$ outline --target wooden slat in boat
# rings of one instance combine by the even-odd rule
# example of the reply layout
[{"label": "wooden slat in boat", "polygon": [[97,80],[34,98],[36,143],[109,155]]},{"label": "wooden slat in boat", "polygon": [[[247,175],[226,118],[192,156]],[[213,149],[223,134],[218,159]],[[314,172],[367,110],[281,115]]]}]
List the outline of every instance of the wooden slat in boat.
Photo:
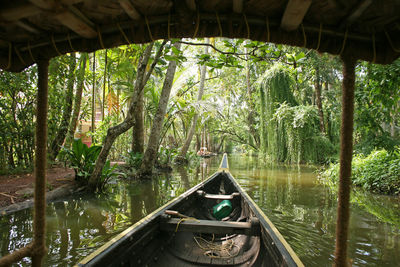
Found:
[{"label": "wooden slat in boat", "polygon": [[[81,261],[77,266],[217,266],[303,266],[301,261],[268,218],[238,184],[229,171],[227,156],[226,153],[222,160],[219,170],[209,178],[153,212],[112,239],[96,251]],[[229,199],[234,209],[229,216],[220,221],[216,220],[211,213],[212,207],[223,199]],[[178,215],[185,218],[181,220],[177,218],[171,218],[171,215]],[[207,248],[210,243],[214,249]],[[222,250],[215,249],[215,248],[226,247]]]}]

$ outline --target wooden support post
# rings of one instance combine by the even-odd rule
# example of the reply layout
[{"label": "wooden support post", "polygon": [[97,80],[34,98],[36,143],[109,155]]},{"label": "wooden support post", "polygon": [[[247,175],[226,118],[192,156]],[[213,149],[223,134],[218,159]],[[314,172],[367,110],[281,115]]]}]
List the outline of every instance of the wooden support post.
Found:
[{"label": "wooden support post", "polygon": [[350,197],[351,175],[352,156],[353,148],[353,128],[354,106],[355,74],[355,68],[356,60],[347,56],[342,56],[343,66],[342,110],[341,121],[342,119],[341,130],[341,140],[340,163],[340,176],[338,198],[336,233],[335,262],[333,266],[347,266],[347,246],[348,230],[350,214]]},{"label": "wooden support post", "polygon": [[36,130],[36,140],[35,177],[34,213],[34,236],[32,256],[32,266],[42,266],[42,259],[46,252],[45,241],[45,216],[46,202],[45,198],[46,186],[46,165],[47,127],[48,94],[48,73],[49,59],[38,61],[38,92],[37,99]]}]

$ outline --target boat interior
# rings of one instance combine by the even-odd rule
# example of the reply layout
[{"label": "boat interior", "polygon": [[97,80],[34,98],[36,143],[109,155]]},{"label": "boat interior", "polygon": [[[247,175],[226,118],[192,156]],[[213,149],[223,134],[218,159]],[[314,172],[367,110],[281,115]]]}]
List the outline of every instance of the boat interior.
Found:
[{"label": "boat interior", "polygon": [[[252,213],[226,173],[220,173],[213,181],[197,191],[179,207],[175,207],[178,214],[168,211],[163,216],[160,224],[162,243],[167,244],[163,249],[148,259],[152,266],[165,266],[166,262],[171,263],[175,266],[208,266],[212,265],[225,266],[260,266],[264,254],[259,252],[261,247],[260,236],[260,227],[258,219]],[[228,215],[218,220],[214,214],[213,209],[220,203],[224,204],[229,200],[232,206]]]}]

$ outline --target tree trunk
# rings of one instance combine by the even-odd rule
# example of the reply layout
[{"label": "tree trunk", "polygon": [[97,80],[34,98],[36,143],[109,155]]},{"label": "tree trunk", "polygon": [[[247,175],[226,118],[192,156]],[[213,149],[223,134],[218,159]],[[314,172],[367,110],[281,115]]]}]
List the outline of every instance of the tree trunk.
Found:
[{"label": "tree trunk", "polygon": [[[248,111],[247,121],[249,129],[249,134],[251,139],[252,137],[257,148],[259,145],[259,139],[255,126],[256,125],[255,118],[254,106],[252,102],[252,95],[253,91],[251,87],[250,80],[250,73],[251,75],[249,56],[247,54],[246,56],[247,61],[246,66],[246,79],[247,95],[246,100],[249,112]],[[246,55],[247,53],[247,48],[245,48],[245,49]],[[249,142],[250,144],[250,139]]]},{"label": "tree trunk", "polygon": [[316,103],[318,111],[320,123],[320,131],[324,134],[326,134],[324,119],[323,109],[322,105],[321,90],[321,83],[320,78],[319,67],[317,67],[316,70],[316,75],[315,86],[314,84],[315,89]]},{"label": "tree trunk", "polygon": [[143,115],[144,103],[144,90],[142,90],[138,98],[138,99],[134,116],[134,123],[132,131],[132,151],[135,152],[143,154],[144,150],[144,119]]},{"label": "tree trunk", "polygon": [[218,153],[220,153],[220,151],[223,145],[225,137],[227,136],[223,135],[219,144],[218,147],[217,147],[215,152]]},{"label": "tree trunk", "polygon": [[73,111],[65,144],[66,147],[69,147],[74,136],[75,131],[77,126],[78,119],[81,107],[82,93],[83,93],[84,83],[85,73],[88,55],[87,53],[82,53],[81,56],[79,65],[80,67],[78,74],[77,80],[77,84],[74,103]]},{"label": "tree trunk", "polygon": [[[185,142],[181,150],[180,155],[181,157],[185,157],[191,143],[196,127],[197,121],[199,116],[197,112],[196,112],[192,120],[192,123],[190,128]],[[197,101],[201,101],[204,91],[204,86],[206,74],[206,66],[204,63],[201,67],[200,74],[200,82]],[[204,54],[208,55],[208,46],[205,46],[204,50]],[[206,41],[207,45],[209,43],[209,39],[207,37]]]},{"label": "tree trunk", "polygon": [[[96,76],[95,69],[96,71],[96,52],[93,52],[93,68],[92,66],[93,75],[92,94],[92,104],[91,123],[91,132],[94,133],[95,129],[96,111],[96,102],[95,98]],[[92,134],[92,144],[95,142],[94,137]]]},{"label": "tree trunk", "polygon": [[105,116],[105,107],[106,99],[105,101],[106,95],[106,84],[107,72],[107,68],[108,54],[107,56],[108,49],[105,49],[105,61],[104,74],[103,85],[103,89],[102,102],[103,100],[102,107],[102,120],[104,120]]},{"label": "tree trunk", "polygon": [[100,186],[102,170],[103,168],[110,150],[116,138],[120,135],[125,132],[132,127],[133,123],[133,116],[139,96],[144,86],[143,79],[144,81],[146,67],[150,57],[153,44],[152,42],[151,44],[147,46],[139,61],[139,65],[137,69],[137,77],[135,83],[135,88],[127,115],[122,123],[108,129],[106,137],[104,141],[102,149],[96,161],[95,167],[89,179],[88,186],[90,190],[94,191]]},{"label": "tree trunk", "polygon": [[[144,152],[144,138],[145,136],[144,117],[143,111],[144,107],[144,90],[141,90],[138,100],[134,114],[134,122],[132,132],[132,143],[131,147],[133,152],[142,153]],[[167,41],[165,39],[157,51],[152,64],[143,81],[141,86],[144,87],[148,80],[157,62],[160,57],[164,47]]]},{"label": "tree trunk", "polygon": [[55,160],[59,152],[67,134],[69,124],[71,116],[73,101],[73,97],[75,78],[76,60],[76,56],[73,52],[70,57],[69,71],[67,83],[67,88],[65,100],[65,106],[62,117],[61,122],[58,128],[58,131],[50,146],[50,160],[53,161]]},{"label": "tree trunk", "polygon": [[267,122],[265,106],[266,104],[265,97],[265,93],[264,89],[260,86],[259,90],[260,94],[260,129],[260,148],[262,156],[264,157],[266,153],[268,144],[266,143],[268,142],[267,137],[267,131],[266,127]]},{"label": "tree trunk", "polygon": [[199,151],[201,146],[201,141],[200,134],[196,134],[196,151]]},{"label": "tree trunk", "polygon": [[[157,155],[161,130],[166,112],[166,110],[171,90],[176,69],[177,65],[177,61],[170,61],[167,70],[157,110],[154,118],[152,127],[148,143],[147,149],[146,149],[138,176],[142,178],[150,178]],[[175,48],[180,49],[181,44],[177,42],[174,45]]]}]

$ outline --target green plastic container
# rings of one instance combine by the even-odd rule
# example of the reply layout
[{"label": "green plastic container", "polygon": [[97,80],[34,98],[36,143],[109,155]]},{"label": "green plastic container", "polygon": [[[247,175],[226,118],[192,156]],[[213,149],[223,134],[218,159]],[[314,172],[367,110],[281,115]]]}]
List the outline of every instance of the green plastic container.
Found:
[{"label": "green plastic container", "polygon": [[218,220],[220,220],[228,216],[232,211],[232,204],[230,200],[223,200],[223,201],[214,206],[213,207],[213,216]]}]

